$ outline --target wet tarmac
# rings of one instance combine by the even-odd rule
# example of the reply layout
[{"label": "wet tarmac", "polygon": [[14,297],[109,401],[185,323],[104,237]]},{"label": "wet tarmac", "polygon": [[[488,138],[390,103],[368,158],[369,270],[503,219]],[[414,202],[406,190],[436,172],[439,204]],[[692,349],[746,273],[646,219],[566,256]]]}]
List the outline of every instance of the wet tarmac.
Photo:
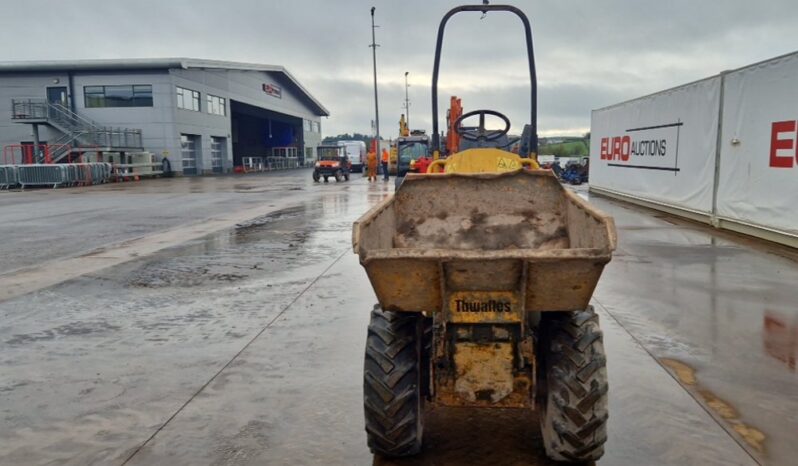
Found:
[{"label": "wet tarmac", "polygon": [[795,251],[729,234],[715,232],[702,226],[645,210],[597,198],[591,200],[615,217],[619,232],[619,249],[599,284],[595,297],[691,394],[759,462],[770,464],[795,464],[798,447],[795,442],[798,434],[798,376],[795,369],[798,347],[798,268]]},{"label": "wet tarmac", "polygon": [[[347,184],[312,185],[304,172],[284,173],[278,182],[252,177],[222,181],[184,182],[184,187],[140,186],[144,190],[186,190],[185,196],[222,197],[230,205],[258,205],[284,199],[278,210],[206,236],[0,303],[0,464],[339,465],[549,465],[543,455],[535,412],[494,410],[428,409],[424,452],[413,459],[391,460],[373,457],[366,447],[362,413],[362,365],[368,313],[375,297],[351,249],[351,222],[394,189],[393,182],[370,184],[357,177]],[[603,199],[592,200],[617,218],[620,240],[618,255],[607,268],[595,297],[609,358],[610,404],[609,439],[601,465],[789,464],[798,451],[795,441],[798,385],[795,368],[795,292],[784,285],[798,278],[798,265],[789,254]],[[116,191],[103,187],[112,204],[130,193]],[[269,188],[278,185],[291,190],[286,194]],[[177,229],[187,218],[166,225]]]},{"label": "wet tarmac", "polygon": [[231,211],[261,208],[265,200],[274,201],[299,200],[308,194],[304,192],[312,183],[309,170],[298,170],[308,176],[296,176],[297,171],[275,172],[265,176],[250,175],[242,176],[192,177],[148,180],[140,182],[115,183],[97,186],[70,188],[4,191],[0,193],[0,254],[0,273],[36,265],[66,257],[78,256],[104,245],[117,243],[188,224],[204,221]]}]

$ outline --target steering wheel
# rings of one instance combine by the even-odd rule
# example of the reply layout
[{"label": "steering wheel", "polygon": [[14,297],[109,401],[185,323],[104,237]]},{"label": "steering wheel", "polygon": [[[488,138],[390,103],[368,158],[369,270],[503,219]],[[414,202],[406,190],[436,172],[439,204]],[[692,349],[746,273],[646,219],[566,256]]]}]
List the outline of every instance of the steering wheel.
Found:
[{"label": "steering wheel", "polygon": [[[509,119],[501,113],[496,111],[483,109],[469,112],[462,115],[454,122],[454,131],[464,139],[471,141],[492,141],[498,139],[509,132],[511,125]],[[500,130],[487,130],[485,127],[485,115],[491,115],[502,119],[506,126]],[[462,121],[473,116],[479,116],[479,126],[475,129],[466,129],[461,126]]]}]

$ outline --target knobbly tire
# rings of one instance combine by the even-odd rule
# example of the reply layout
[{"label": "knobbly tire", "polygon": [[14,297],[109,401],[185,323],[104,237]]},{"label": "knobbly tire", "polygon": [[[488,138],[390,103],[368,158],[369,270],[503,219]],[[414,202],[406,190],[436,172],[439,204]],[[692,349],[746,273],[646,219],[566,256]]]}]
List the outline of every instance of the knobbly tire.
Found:
[{"label": "knobbly tire", "polygon": [[423,318],[422,314],[384,311],[376,305],[371,313],[365,356],[364,381],[364,400],[366,429],[369,447],[373,453],[391,457],[409,456],[419,453],[422,445],[422,374]]},{"label": "knobbly tire", "polygon": [[607,396],[608,388],[606,366],[606,357],[603,345],[603,336],[599,326],[598,317],[591,306],[586,311],[544,313],[541,324],[540,343],[543,371],[541,375],[540,412],[542,434],[546,453],[549,458],[559,461],[585,461],[598,460],[603,454],[607,436],[608,400]]}]

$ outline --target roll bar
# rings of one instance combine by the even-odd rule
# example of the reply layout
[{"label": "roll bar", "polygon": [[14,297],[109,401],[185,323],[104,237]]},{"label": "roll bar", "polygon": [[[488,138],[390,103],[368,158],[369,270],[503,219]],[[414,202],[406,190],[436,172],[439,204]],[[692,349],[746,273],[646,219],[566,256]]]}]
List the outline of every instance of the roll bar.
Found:
[{"label": "roll bar", "polygon": [[466,12],[480,12],[484,14],[490,11],[504,11],[513,13],[520,18],[524,26],[527,49],[531,87],[530,99],[531,103],[530,130],[528,145],[530,152],[537,153],[538,147],[537,124],[537,84],[531,27],[527,17],[519,8],[509,5],[465,5],[453,8],[442,19],[438,30],[432,81],[432,109],[433,123],[432,146],[435,150],[440,150],[440,138],[438,120],[438,83],[441,53],[445,27],[449,19],[457,13]]}]

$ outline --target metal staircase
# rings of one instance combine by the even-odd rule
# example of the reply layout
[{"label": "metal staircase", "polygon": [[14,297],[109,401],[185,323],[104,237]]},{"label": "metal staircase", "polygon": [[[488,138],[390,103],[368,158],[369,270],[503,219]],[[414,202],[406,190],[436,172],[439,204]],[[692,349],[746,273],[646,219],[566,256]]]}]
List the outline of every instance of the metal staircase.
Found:
[{"label": "metal staircase", "polygon": [[63,105],[45,100],[12,100],[12,118],[16,123],[35,124],[46,124],[56,129],[64,135],[49,144],[55,149],[51,153],[52,162],[56,163],[68,156],[72,152],[79,149],[86,151],[124,151],[128,152],[143,151],[141,129],[115,128],[101,125],[83,116],[79,115]]}]

